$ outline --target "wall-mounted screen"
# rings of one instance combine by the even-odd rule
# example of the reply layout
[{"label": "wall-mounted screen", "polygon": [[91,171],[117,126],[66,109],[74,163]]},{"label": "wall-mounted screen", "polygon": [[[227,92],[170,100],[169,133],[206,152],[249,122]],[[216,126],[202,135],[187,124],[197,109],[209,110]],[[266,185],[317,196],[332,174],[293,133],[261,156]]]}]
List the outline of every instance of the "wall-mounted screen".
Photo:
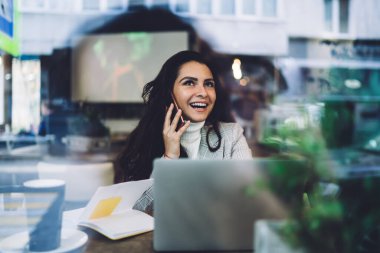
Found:
[{"label": "wall-mounted screen", "polygon": [[80,101],[96,103],[138,103],[143,101],[141,97],[143,86],[148,82],[154,79],[165,61],[176,52],[188,49],[188,33],[184,31],[182,32],[131,32],[116,34],[108,34],[92,35],[79,38],[74,42],[73,49],[72,89],[71,96],[73,101]]}]

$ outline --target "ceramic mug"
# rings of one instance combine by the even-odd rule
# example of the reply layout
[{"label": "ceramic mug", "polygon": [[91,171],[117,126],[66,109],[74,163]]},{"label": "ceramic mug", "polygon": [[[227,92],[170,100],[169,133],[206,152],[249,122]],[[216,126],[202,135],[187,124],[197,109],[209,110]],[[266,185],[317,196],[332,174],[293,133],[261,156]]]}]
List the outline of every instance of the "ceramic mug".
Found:
[{"label": "ceramic mug", "polygon": [[63,180],[49,179],[40,179],[36,180],[25,181],[23,185],[24,186],[29,232],[29,251],[47,251],[56,249],[60,246],[61,236],[62,219],[64,199],[65,189],[65,183]]}]

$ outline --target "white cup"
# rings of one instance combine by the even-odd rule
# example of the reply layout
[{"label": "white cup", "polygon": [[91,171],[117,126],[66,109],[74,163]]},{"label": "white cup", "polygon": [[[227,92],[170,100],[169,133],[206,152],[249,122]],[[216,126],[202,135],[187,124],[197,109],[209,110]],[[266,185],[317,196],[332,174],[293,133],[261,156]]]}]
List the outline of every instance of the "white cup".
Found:
[{"label": "white cup", "polygon": [[28,219],[29,231],[29,251],[47,251],[57,249],[60,245],[63,209],[65,189],[65,181],[54,179],[39,179],[37,180],[32,180],[24,182],[25,199]]}]

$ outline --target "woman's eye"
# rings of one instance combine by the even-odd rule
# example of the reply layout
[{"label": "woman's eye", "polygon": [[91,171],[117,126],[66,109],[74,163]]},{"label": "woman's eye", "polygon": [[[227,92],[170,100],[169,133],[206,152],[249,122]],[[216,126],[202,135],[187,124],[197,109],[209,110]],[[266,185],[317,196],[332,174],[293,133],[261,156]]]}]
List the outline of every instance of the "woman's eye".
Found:
[{"label": "woman's eye", "polygon": [[190,86],[193,85],[194,85],[194,81],[192,80],[187,80],[182,84]]},{"label": "woman's eye", "polygon": [[213,81],[209,81],[205,83],[205,86],[210,87],[215,87],[215,83]]}]

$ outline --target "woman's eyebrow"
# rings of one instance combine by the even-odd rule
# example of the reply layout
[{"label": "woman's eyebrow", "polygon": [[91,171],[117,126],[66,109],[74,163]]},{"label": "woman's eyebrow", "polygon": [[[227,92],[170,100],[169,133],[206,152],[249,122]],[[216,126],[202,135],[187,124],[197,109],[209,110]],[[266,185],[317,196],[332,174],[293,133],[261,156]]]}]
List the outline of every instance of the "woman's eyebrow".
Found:
[{"label": "woman's eyebrow", "polygon": [[194,81],[198,81],[198,78],[193,77],[189,76],[186,76],[184,77],[179,80],[180,82],[186,79],[189,79]]},{"label": "woman's eyebrow", "polygon": [[208,78],[210,79],[205,79],[205,81],[211,81],[215,82],[214,78]]}]

